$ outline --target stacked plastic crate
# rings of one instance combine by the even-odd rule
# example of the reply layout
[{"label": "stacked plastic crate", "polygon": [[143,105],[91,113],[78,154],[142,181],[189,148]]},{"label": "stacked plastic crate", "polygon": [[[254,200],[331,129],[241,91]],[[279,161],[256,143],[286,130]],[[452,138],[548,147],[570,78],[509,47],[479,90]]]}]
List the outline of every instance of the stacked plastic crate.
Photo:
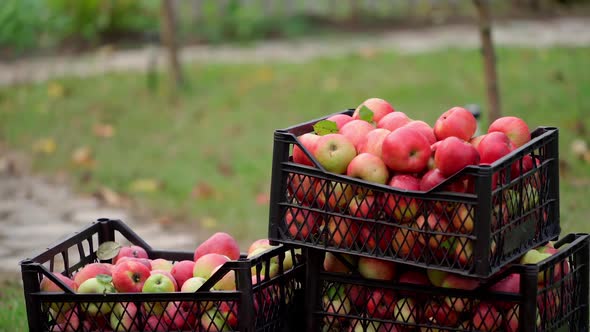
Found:
[{"label": "stacked plastic crate", "polygon": [[[308,269],[305,285],[306,331],[588,331],[589,237],[584,234],[570,234],[553,243],[560,235],[559,208],[558,129],[545,127],[534,130],[530,141],[490,165],[469,165],[429,191],[404,190],[326,171],[300,140],[301,135],[314,132],[314,124],[332,115],[275,132],[269,231],[269,238],[279,243],[306,248]],[[472,189],[465,192],[453,192],[446,188],[457,181],[468,183]],[[307,165],[294,162],[292,155],[295,148],[312,162]],[[535,264],[520,264],[525,254]],[[341,112],[350,116],[353,110]],[[531,251],[535,248],[546,252]]]}]

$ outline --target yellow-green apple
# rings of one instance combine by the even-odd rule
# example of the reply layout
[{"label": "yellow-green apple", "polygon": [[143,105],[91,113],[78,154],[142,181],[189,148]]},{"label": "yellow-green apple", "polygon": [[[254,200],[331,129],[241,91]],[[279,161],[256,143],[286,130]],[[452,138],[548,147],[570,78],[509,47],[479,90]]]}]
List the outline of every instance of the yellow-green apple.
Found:
[{"label": "yellow-green apple", "polygon": [[434,157],[435,166],[439,169],[441,173],[444,177],[448,177],[456,173],[469,165],[476,165],[480,162],[480,157],[478,152],[471,144],[456,137],[452,136],[445,139],[441,142],[436,150]]},{"label": "yellow-green apple", "polygon": [[474,215],[474,207],[465,203],[461,203],[456,205],[452,215],[452,225],[455,231],[465,234],[469,234],[473,233],[475,216]]},{"label": "yellow-green apple", "polygon": [[338,216],[331,216],[326,223],[328,240],[331,245],[341,248],[351,248],[358,234],[358,224],[356,221]]},{"label": "yellow-green apple", "polygon": [[[224,290],[228,291],[232,290],[236,290],[235,271],[231,270],[231,271],[226,272],[213,287],[213,290]],[[215,273],[223,266],[221,265],[214,269],[211,276],[215,275]]]},{"label": "yellow-green apple", "polygon": [[477,126],[477,121],[471,112],[461,107],[453,107],[442,114],[436,121],[433,129],[437,140],[443,140],[449,137],[454,136],[459,138],[465,141],[469,141],[475,133]]},{"label": "yellow-green apple", "polygon": [[237,327],[238,320],[237,315],[237,305],[234,303],[229,303],[225,302],[222,302],[216,307],[210,309],[203,314],[200,320],[200,324],[204,331],[216,332],[221,331],[234,331]]},{"label": "yellow-green apple", "polygon": [[[53,293],[57,292],[61,293],[65,291],[61,286],[59,286],[54,282],[48,278],[44,276],[40,283],[40,290],[43,292],[48,292]],[[72,289],[72,291],[76,292],[78,288],[78,284],[70,278],[59,273],[53,273],[53,275],[67,286]],[[57,302],[51,304],[50,308],[57,312],[65,312],[71,309],[76,303],[69,303]]]},{"label": "yellow-green apple", "polygon": [[359,105],[355,110],[352,116],[353,119],[361,119],[361,110],[364,106],[373,113],[373,122],[378,123],[385,115],[395,112],[394,108],[386,101],[380,98],[369,98]]},{"label": "yellow-green apple", "polygon": [[[348,273],[352,272],[351,268],[339,259],[336,255],[329,252],[326,252],[324,259],[323,266],[325,271],[329,272],[344,273]],[[351,267],[355,268],[357,265],[357,258],[354,256],[346,254],[337,254],[339,255],[350,264]]]},{"label": "yellow-green apple", "polygon": [[391,132],[386,136],[382,144],[382,158],[384,162],[389,168],[395,172],[412,173],[419,173],[426,168],[431,154],[431,149],[428,140],[414,128],[403,127]]},{"label": "yellow-green apple", "polygon": [[502,326],[502,321],[503,319],[501,314],[493,305],[489,303],[481,302],[475,307],[474,311],[474,315],[472,319],[473,328],[477,331],[487,332],[500,330]]},{"label": "yellow-green apple", "polygon": [[[497,292],[516,294],[520,294],[520,274],[516,273],[513,273],[497,282],[489,288],[490,291]],[[495,303],[501,309],[507,310],[512,307],[515,303],[507,302],[499,302]]]},{"label": "yellow-green apple", "polygon": [[198,290],[206,281],[206,279],[201,277],[192,277],[188,279],[183,283],[180,291],[183,292],[194,292]]},{"label": "yellow-green apple", "polygon": [[367,251],[372,252],[378,248],[384,253],[390,245],[393,239],[394,233],[394,228],[391,226],[365,222],[361,224],[358,230],[358,236],[357,243]]},{"label": "yellow-green apple", "polygon": [[374,125],[366,121],[362,120],[352,120],[344,125],[340,128],[339,133],[346,137],[354,146],[357,151],[359,150],[360,146],[364,139],[367,134],[371,131],[375,129]]},{"label": "yellow-green apple", "polygon": [[174,278],[178,286],[178,287],[182,287],[185,281],[193,277],[194,268],[195,262],[190,260],[184,260],[175,262],[170,272]]},{"label": "yellow-green apple", "polygon": [[331,285],[324,294],[322,298],[323,311],[327,314],[324,318],[324,322],[333,328],[337,328],[347,319],[343,317],[339,317],[340,315],[344,316],[350,314],[352,307],[350,300],[346,294],[346,288],[342,285]]},{"label": "yellow-green apple", "polygon": [[240,257],[240,251],[239,246],[237,242],[229,233],[222,232],[215,233],[197,247],[194,254],[194,260],[195,262],[203,255],[211,253],[215,253],[227,256],[231,260],[238,260]]},{"label": "yellow-green apple", "polygon": [[351,177],[358,178],[370,182],[382,184],[386,183],[389,177],[389,173],[387,167],[381,159],[381,158],[369,153],[361,153],[352,159],[347,168],[346,174]]},{"label": "yellow-green apple", "polygon": [[[480,286],[479,280],[472,278],[463,277],[455,274],[447,274],[442,282],[441,287],[446,288],[469,290],[473,290]],[[449,297],[445,297],[445,304],[449,306],[453,310],[459,313],[470,310],[473,300],[465,298]]]},{"label": "yellow-green apple", "polygon": [[437,140],[433,130],[432,127],[425,122],[420,120],[414,120],[405,125],[405,127],[407,127],[414,128],[425,136],[430,144],[435,144]]},{"label": "yellow-green apple", "polygon": [[110,325],[114,332],[130,332],[141,331],[140,321],[140,317],[137,306],[132,302],[120,302],[115,304],[110,315]]},{"label": "yellow-green apple", "polygon": [[297,174],[292,174],[292,177],[287,186],[287,189],[291,196],[293,196],[299,204],[310,205],[314,203],[315,197],[315,186],[316,180],[310,177]]},{"label": "yellow-green apple", "polygon": [[265,238],[263,239],[259,239],[253,242],[252,243],[249,247],[247,253],[247,255],[249,255],[255,250],[259,248],[273,248],[272,244],[271,246],[269,240],[270,239]]},{"label": "yellow-green apple", "polygon": [[352,185],[345,184],[340,182],[324,181],[317,181],[315,191],[317,195],[316,200],[317,206],[324,209],[327,204],[331,211],[340,211],[345,209],[349,204],[355,194],[355,191]]},{"label": "yellow-green apple", "polygon": [[[384,210],[387,214],[400,223],[408,223],[414,220],[418,217],[421,200],[407,196],[403,194],[390,194],[381,196],[383,200]],[[408,174],[399,174],[393,176],[389,182],[388,185],[396,189],[400,189],[414,191],[418,191],[420,188],[420,179]]]},{"label": "yellow-green apple", "polygon": [[477,149],[481,141],[485,136],[485,134],[483,135],[476,136],[470,139],[469,142],[473,147]]},{"label": "yellow-green apple", "polygon": [[318,230],[321,222],[319,215],[313,211],[299,208],[290,208],[286,213],[285,217],[285,221],[288,231],[292,238],[302,240],[306,240],[311,235],[315,234]]},{"label": "yellow-green apple", "polygon": [[[454,258],[460,265],[460,266],[465,267],[472,264],[473,260],[473,241],[467,238],[461,237],[452,237],[443,243],[443,247],[449,247],[451,254]],[[492,241],[492,252],[495,252],[495,243],[496,242]]]},{"label": "yellow-green apple", "polygon": [[356,194],[350,202],[348,209],[351,216],[370,219],[375,217],[379,210],[376,197],[372,195],[362,194]]},{"label": "yellow-green apple", "polygon": [[174,291],[178,291],[180,288],[176,281],[170,272],[165,270],[153,270],[151,271],[150,272],[150,276],[157,275],[155,274],[160,274],[165,276],[171,280],[174,286]]},{"label": "yellow-green apple", "polygon": [[393,291],[388,289],[375,289],[367,298],[366,307],[367,313],[369,317],[376,318],[390,318],[394,313],[395,299],[395,295]]},{"label": "yellow-green apple", "polygon": [[[326,171],[341,174],[345,173],[349,163],[357,154],[354,144],[345,135],[333,133],[335,134],[329,134],[322,136],[317,140],[314,152],[314,156],[320,164]],[[343,127],[344,128],[352,123],[352,121]],[[367,124],[367,122],[361,121]]]},{"label": "yellow-green apple", "polygon": [[[350,321],[350,326],[347,332],[380,332],[383,325],[383,323],[375,321],[370,320],[352,319]],[[388,329],[383,328],[383,331],[397,332],[397,329],[392,330],[388,328]]]},{"label": "yellow-green apple", "polygon": [[459,321],[460,315],[455,311],[449,307],[446,303],[435,300],[431,300],[424,305],[423,320],[431,323],[434,325],[442,327],[452,327],[456,326]]},{"label": "yellow-green apple", "polygon": [[128,261],[117,264],[112,274],[112,282],[115,288],[119,292],[141,292],[143,287],[144,283],[150,275],[150,270],[144,265],[135,261]]},{"label": "yellow-green apple", "polygon": [[[128,261],[133,261],[138,262],[142,264],[151,270],[152,266],[151,264],[151,260],[148,258],[138,258],[129,256],[125,256],[118,259],[116,264],[112,266],[112,270],[114,270],[114,267],[119,264]],[[106,263],[102,263],[105,264],[106,266]]]},{"label": "yellow-green apple", "polygon": [[369,153],[374,155],[380,158],[382,157],[382,145],[385,138],[392,131],[382,128],[377,128],[367,133],[363,140],[360,144],[358,151],[358,153]]},{"label": "yellow-green apple", "polygon": [[360,257],[358,261],[358,271],[363,277],[371,279],[376,279],[389,281],[394,279],[396,274],[396,264],[393,262],[378,259],[374,258],[364,257]]},{"label": "yellow-green apple", "polygon": [[151,260],[151,270],[158,270],[171,271],[173,267],[173,263],[170,261],[162,258],[159,258]]},{"label": "yellow-green apple", "polygon": [[[144,293],[168,293],[175,292],[177,289],[176,283],[169,273],[167,275],[164,273],[155,273],[154,274],[152,270],[152,275],[146,280],[143,286],[142,291]],[[144,302],[144,308],[148,315],[152,315],[160,316],[165,310],[168,302]]]},{"label": "yellow-green apple", "polygon": [[335,115],[328,117],[326,120],[336,123],[338,129],[341,129],[343,125],[353,120],[354,119],[350,116],[345,114],[335,114]]},{"label": "yellow-green apple", "polygon": [[405,113],[401,112],[395,112],[388,114],[381,118],[377,123],[377,128],[381,128],[386,129],[392,132],[397,129],[402,127],[406,125],[412,121]]},{"label": "yellow-green apple", "polygon": [[147,258],[149,259],[148,254],[144,248],[136,245],[131,245],[129,246],[123,246],[119,251],[116,257],[113,258],[112,261],[113,264],[116,264],[119,259],[123,257]]},{"label": "yellow-green apple", "polygon": [[[95,277],[88,279],[78,286],[78,293],[83,294],[99,294],[116,293],[116,289],[112,283],[112,278],[110,275],[100,274]],[[106,315],[112,310],[113,304],[112,302],[97,302],[95,303],[81,303],[81,307],[82,311],[91,316]]]},{"label": "yellow-green apple", "polygon": [[532,185],[533,184],[527,183],[523,189],[523,194],[521,198],[522,198],[524,212],[529,211],[538,206],[539,202],[539,191]]},{"label": "yellow-green apple", "polygon": [[79,286],[85,281],[98,275],[102,274],[111,276],[112,272],[110,268],[104,264],[100,263],[92,263],[87,265],[86,265],[73,276],[74,282]]},{"label": "yellow-green apple", "polygon": [[497,160],[505,156],[511,152],[513,148],[512,144],[507,136],[502,132],[492,132],[485,135],[478,145],[477,150],[480,156],[480,163],[485,164],[491,164]]},{"label": "yellow-green apple", "polygon": [[404,228],[398,228],[394,233],[394,237],[391,243],[391,248],[395,253],[397,257],[405,259],[406,258],[412,258],[416,259],[421,256],[422,248],[419,241],[417,232],[413,230],[418,228],[416,224],[411,224],[412,229]]},{"label": "yellow-green apple", "polygon": [[230,260],[227,256],[219,254],[214,253],[210,253],[205,255],[201,257],[195,262],[193,270],[193,276],[202,278],[207,279],[211,276],[214,269],[219,266]]},{"label": "yellow-green apple", "polygon": [[393,315],[393,319],[400,322],[411,324],[416,324],[420,318],[420,314],[418,305],[415,299],[408,297],[399,299],[394,305]]},{"label": "yellow-green apple", "polygon": [[[530,249],[525,255],[521,257],[520,263],[523,264],[537,264],[542,261],[552,256],[551,255],[550,253],[542,253],[535,249]],[[538,273],[538,283],[540,284],[544,284],[545,282],[545,271],[542,271]]]},{"label": "yellow-green apple", "polygon": [[55,318],[55,325],[51,326],[49,332],[75,332],[79,330],[80,324],[82,318],[77,308],[75,308],[59,313]]},{"label": "yellow-green apple", "polygon": [[[298,137],[298,141],[305,147],[312,156],[316,144],[320,136],[316,135],[312,133],[307,133]],[[293,145],[293,162],[301,164],[311,166],[315,166],[314,164],[298,145]]]},{"label": "yellow-green apple", "polygon": [[496,119],[489,127],[488,133],[495,132],[503,132],[510,140],[515,148],[519,147],[530,141],[531,137],[529,128],[526,122],[520,118],[512,116],[507,116]]},{"label": "yellow-green apple", "polygon": [[426,271],[428,278],[433,285],[437,287],[442,287],[444,280],[449,273],[448,272],[432,269],[427,269]]},{"label": "yellow-green apple", "polygon": [[[185,301],[181,303],[181,305],[185,311],[194,312],[202,312],[208,310],[213,306],[213,302],[209,301],[201,301],[197,302],[193,301]],[[197,291],[207,280],[203,278],[199,277],[193,277],[186,280],[182,285],[180,292],[188,292],[192,293]]]}]

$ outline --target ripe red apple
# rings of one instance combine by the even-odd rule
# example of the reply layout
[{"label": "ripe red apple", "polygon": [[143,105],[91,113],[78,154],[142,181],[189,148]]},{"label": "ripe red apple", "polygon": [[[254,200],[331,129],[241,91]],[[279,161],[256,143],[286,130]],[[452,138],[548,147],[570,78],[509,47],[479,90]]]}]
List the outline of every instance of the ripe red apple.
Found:
[{"label": "ripe red apple", "polygon": [[172,268],[170,272],[176,281],[178,286],[181,288],[185,281],[193,277],[193,274],[195,262],[188,260],[183,260],[175,263]]},{"label": "ripe red apple", "polygon": [[[456,326],[459,321],[460,315],[455,311],[449,307],[446,303],[435,300],[431,300],[425,304],[424,309],[423,319],[428,322],[434,325],[442,327],[452,327]],[[441,329],[437,331],[445,331]],[[424,331],[430,331],[429,329]]]},{"label": "ripe red apple", "polygon": [[[383,196],[384,211],[391,216],[397,221],[401,223],[407,223],[413,221],[418,216],[421,200],[404,195],[391,194]],[[397,189],[416,191],[420,190],[420,179],[408,174],[399,174],[392,177],[388,185]]]},{"label": "ripe red apple", "polygon": [[431,232],[445,233],[449,233],[451,230],[450,224],[444,215],[440,215],[433,213],[426,217],[423,215],[419,216],[416,221],[416,225],[422,230],[427,232],[420,234],[419,239],[420,243],[424,246],[428,246],[435,255],[440,258],[444,257],[448,249],[444,249],[443,243],[449,238],[447,235],[439,234],[434,234]]},{"label": "ripe red apple", "polygon": [[190,330],[195,325],[197,316],[193,313],[185,310],[179,301],[168,302],[168,304],[165,311],[162,316],[162,321],[167,328],[167,331],[181,331]]},{"label": "ripe red apple", "polygon": [[520,118],[512,116],[507,116],[496,119],[489,127],[488,133],[495,132],[502,132],[507,135],[515,148],[519,147],[530,141],[531,137],[530,133],[529,128],[525,121]]},{"label": "ripe red apple", "polygon": [[360,111],[364,106],[368,109],[373,112],[373,122],[377,123],[386,115],[395,112],[394,108],[386,101],[380,98],[369,98],[357,107],[355,111],[352,116],[353,119],[360,119]]},{"label": "ripe red apple", "polygon": [[370,252],[374,252],[378,247],[384,253],[390,245],[393,239],[394,233],[393,227],[379,224],[369,223],[364,223],[359,227],[358,234],[358,238],[357,243],[361,246],[361,250],[365,250]]},{"label": "ripe red apple", "polygon": [[502,326],[502,316],[498,310],[494,306],[489,303],[482,302],[474,309],[474,315],[472,321],[473,326],[476,331],[488,332],[489,331],[495,331],[499,330]]},{"label": "ripe red apple", "polygon": [[116,264],[119,259],[123,257],[147,258],[148,258],[148,255],[145,249],[139,246],[135,245],[130,245],[132,246],[123,246],[119,251],[116,257],[113,258],[112,261],[113,264]]},{"label": "ripe red apple", "polygon": [[405,125],[405,127],[409,127],[414,129],[418,131],[423,134],[431,145],[436,143],[437,141],[436,137],[433,130],[426,122],[419,120],[414,120]]},{"label": "ripe red apple", "polygon": [[435,187],[439,184],[443,182],[446,178],[439,169],[435,168],[434,168],[425,173],[420,180],[420,185],[419,190],[424,191],[428,191]]},{"label": "ripe red apple", "polygon": [[130,261],[126,261],[115,266],[112,275],[112,282],[118,292],[133,292],[137,293],[141,291],[145,282],[150,275],[150,269],[138,262]]},{"label": "ripe red apple", "polygon": [[292,208],[286,212],[285,218],[285,222],[288,228],[288,231],[292,238],[301,240],[305,240],[309,238],[309,236],[315,234],[318,230],[319,225],[321,224],[320,219],[321,217],[314,212],[309,210],[297,208]]},{"label": "ripe red apple", "polygon": [[[328,272],[343,273],[348,273],[352,272],[351,268],[350,268],[339,259],[336,255],[329,252],[326,252],[323,264],[324,270]],[[346,260],[353,267],[357,267],[357,259],[355,256],[344,254],[339,254],[342,258]]]},{"label": "ripe red apple", "polygon": [[197,247],[194,254],[194,261],[196,261],[201,257],[207,254],[211,253],[215,253],[227,256],[231,260],[238,260],[240,256],[240,251],[239,246],[237,242],[229,233],[222,232],[215,233]]},{"label": "ripe red apple", "polygon": [[360,120],[353,120],[342,126],[339,133],[348,138],[349,141],[352,142],[356,150],[358,151],[362,142],[367,134],[371,131],[375,129],[374,125],[366,121]]},{"label": "ripe red apple", "polygon": [[393,316],[395,308],[395,295],[392,290],[384,289],[376,289],[369,295],[367,299],[366,306],[367,313],[369,317],[376,318],[389,318]]},{"label": "ripe red apple", "polygon": [[535,167],[540,167],[540,161],[536,158],[534,158],[529,155],[525,155],[522,159],[515,161],[511,166],[511,179],[515,179],[521,175],[526,173],[531,170]]},{"label": "ripe red apple", "polygon": [[469,141],[474,134],[477,128],[477,121],[471,112],[461,107],[453,107],[441,115],[436,122],[433,129],[437,140],[443,140],[446,138],[453,136],[457,137],[465,141]]},{"label": "ripe red apple", "polygon": [[328,315],[324,317],[324,322],[334,328],[339,328],[346,318],[339,316],[342,315],[349,315],[351,311],[352,307],[350,300],[346,295],[346,290],[344,286],[340,284],[341,285],[332,285],[326,290],[322,298],[322,305],[323,311]]},{"label": "ripe red apple", "polygon": [[480,135],[472,138],[469,140],[469,142],[473,147],[477,149],[481,140],[485,137],[485,133],[484,135]]},{"label": "ripe red apple", "polygon": [[456,137],[452,136],[443,140],[437,148],[434,157],[435,166],[439,169],[443,176],[448,177],[456,173],[468,165],[479,164],[480,158],[478,151],[470,144]]},{"label": "ripe red apple", "polygon": [[338,129],[339,129],[347,123],[353,120],[354,119],[350,116],[345,114],[336,114],[332,116],[325,119],[336,123]]},{"label": "ripe red apple", "polygon": [[474,227],[474,222],[475,218],[474,211],[475,208],[473,206],[462,203],[456,205],[452,215],[452,223],[454,230],[463,234],[472,234]]},{"label": "ripe red apple", "polygon": [[424,136],[414,129],[405,127],[402,127],[390,133],[384,140],[382,146],[382,158],[386,165],[392,170],[397,172],[418,173],[425,169],[431,154],[431,150],[429,142]]},{"label": "ripe red apple", "polygon": [[399,128],[400,128],[408,124],[412,121],[405,113],[401,112],[394,112],[386,115],[377,122],[377,128],[381,128],[386,129],[392,132]]},{"label": "ripe red apple", "polygon": [[290,194],[296,199],[299,204],[310,205],[314,203],[315,197],[315,191],[316,181],[311,177],[301,175],[297,174],[293,174],[290,181],[287,185],[287,189]]},{"label": "ripe red apple", "polygon": [[84,281],[102,274],[106,275],[111,276],[112,273],[109,267],[102,263],[93,263],[86,265],[74,275],[74,281],[79,287]]},{"label": "ripe red apple", "polygon": [[[133,261],[138,262],[142,264],[151,270],[152,266],[151,263],[151,259],[147,258],[138,258],[129,256],[125,256],[118,259],[116,264],[111,268],[111,273],[113,269],[114,271],[114,267],[119,264],[123,262],[129,261]],[[106,266],[106,263],[102,263],[105,264]]]},{"label": "ripe red apple", "polygon": [[249,247],[247,253],[247,255],[249,255],[255,250],[259,248],[270,248],[274,247],[270,245],[270,243],[269,239],[265,238],[254,241]]},{"label": "ripe red apple", "polygon": [[387,167],[381,159],[381,158],[369,153],[361,153],[352,159],[347,168],[346,174],[351,177],[358,178],[370,182],[385,184],[389,177],[389,173]]},{"label": "ripe red apple", "polygon": [[358,194],[353,197],[348,207],[349,212],[351,216],[368,219],[374,218],[378,212],[379,208],[377,203],[377,199],[372,195],[362,194]]},{"label": "ripe red apple", "polygon": [[[451,243],[451,254],[460,265],[464,267],[472,264],[473,260],[473,241],[467,238],[459,237],[453,237],[455,238],[449,239],[449,243]],[[495,243],[496,242],[492,241],[492,251],[496,250],[495,249]]]},{"label": "ripe red apple", "polygon": [[511,143],[508,137],[502,132],[492,132],[487,134],[480,142],[477,149],[480,155],[480,163],[485,164],[491,164],[497,160],[510,153],[513,148]]},{"label": "ripe red apple", "polygon": [[[490,291],[516,294],[520,294],[520,274],[516,273],[513,273],[497,282],[489,288]],[[496,305],[500,308],[507,310],[511,308],[515,304],[510,302],[498,302]]]},{"label": "ripe red apple", "polygon": [[[231,271],[226,272],[213,287],[213,290],[220,291],[231,291],[236,290],[236,282],[235,271],[231,270]],[[223,266],[221,265],[220,265],[213,269],[211,276],[212,276]]]},{"label": "ripe red apple", "polygon": [[[328,135],[321,136],[316,143],[315,152],[314,156],[326,171],[341,174],[345,173],[349,163],[357,155],[355,145],[347,137],[341,134],[326,134]],[[344,128],[352,123],[352,122],[342,127]],[[369,125],[367,122],[361,121],[363,122]]]},{"label": "ripe red apple", "polygon": [[[403,259],[407,258],[411,258],[416,259],[421,256],[422,248],[418,240],[418,237],[415,231],[405,228],[398,228],[395,232],[391,245],[392,250],[396,253],[396,256]],[[416,228],[418,227],[412,224],[412,228]]]},{"label": "ripe red apple", "polygon": [[62,308],[60,313],[55,317],[55,325],[51,326],[50,332],[77,332],[80,326],[80,322],[83,318],[80,314],[77,308],[72,309],[65,311],[66,308]]},{"label": "ripe red apple", "polygon": [[369,153],[374,155],[382,159],[382,145],[385,138],[391,131],[381,128],[377,128],[367,133],[365,137],[361,143],[358,150],[359,154],[362,153]]},{"label": "ripe red apple", "polygon": [[387,261],[373,258],[366,257],[362,256],[363,257],[359,257],[358,264],[358,270],[361,275],[366,278],[372,279],[387,280],[394,280],[396,271],[396,266],[394,262]]},{"label": "ripe red apple", "polygon": [[345,218],[338,216],[331,216],[328,221],[326,226],[327,228],[327,235],[329,243],[334,246],[341,248],[351,248],[358,234],[358,223],[350,219]]},{"label": "ripe red apple", "polygon": [[195,262],[193,272],[193,276],[202,278],[207,279],[211,276],[214,269],[219,266],[230,260],[227,256],[214,253],[210,253],[205,255],[201,257]]},{"label": "ripe red apple", "polygon": [[[307,133],[298,137],[299,142],[306,148],[311,155],[313,155],[316,144],[320,136],[316,135],[312,133]],[[295,145],[293,147],[293,162],[301,164],[311,166],[315,166],[314,164],[307,156],[299,146]]]},{"label": "ripe red apple", "polygon": [[[410,284],[415,285],[419,287],[427,286],[432,286],[430,281],[424,270],[408,270],[399,276],[399,283],[406,284]],[[400,291],[399,294],[405,297],[414,297],[421,300],[425,297],[423,294],[416,294],[415,292],[407,291]]]},{"label": "ripe red apple", "polygon": [[[45,292],[56,293],[54,292],[62,293],[65,291],[54,282],[48,278],[44,276],[40,283],[40,291]],[[57,302],[55,303],[51,303],[50,308],[57,312],[64,312],[68,311],[74,307],[76,303],[70,302],[72,303],[65,302],[61,303]],[[70,278],[59,273],[53,273],[54,276],[61,281],[67,286],[71,288],[75,292],[77,291],[78,285],[75,281]]]}]

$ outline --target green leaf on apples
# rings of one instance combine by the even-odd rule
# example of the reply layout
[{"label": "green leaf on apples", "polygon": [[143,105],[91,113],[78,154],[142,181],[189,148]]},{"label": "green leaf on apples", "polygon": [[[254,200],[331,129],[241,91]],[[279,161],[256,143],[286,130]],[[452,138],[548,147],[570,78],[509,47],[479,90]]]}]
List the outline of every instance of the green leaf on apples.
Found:
[{"label": "green leaf on apples", "polygon": [[104,274],[100,274],[96,276],[97,281],[98,281],[103,284],[108,284],[112,282],[112,277],[110,275]]},{"label": "green leaf on apples", "polygon": [[334,133],[338,133],[338,128],[336,122],[328,120],[324,120],[317,122],[313,127],[314,131],[317,135],[321,136]]},{"label": "green leaf on apples", "polygon": [[371,123],[373,122],[374,112],[369,109],[365,106],[362,106],[360,110],[359,111],[359,117],[360,119],[368,122]]},{"label": "green leaf on apples", "polygon": [[440,247],[446,250],[449,250],[453,249],[455,240],[454,238],[448,238],[440,244]]},{"label": "green leaf on apples", "polygon": [[97,250],[97,258],[101,260],[107,260],[116,257],[122,247],[119,243],[112,241],[108,241],[99,245],[99,246]]}]

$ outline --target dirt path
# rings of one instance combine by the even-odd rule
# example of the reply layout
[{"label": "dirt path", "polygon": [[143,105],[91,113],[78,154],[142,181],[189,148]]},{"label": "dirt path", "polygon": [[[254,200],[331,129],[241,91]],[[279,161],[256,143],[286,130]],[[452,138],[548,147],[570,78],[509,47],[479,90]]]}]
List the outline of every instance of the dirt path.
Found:
[{"label": "dirt path", "polygon": [[[0,277],[5,274],[17,274],[19,270],[18,261],[42,250],[48,245],[100,217],[120,218],[130,225],[143,238],[154,247],[165,249],[193,249],[202,239],[197,238],[197,233],[164,227],[160,224],[139,218],[127,209],[107,207],[94,197],[81,197],[72,192],[67,184],[54,182],[31,174],[26,165],[25,159],[10,155],[0,147]],[[472,26],[447,26],[425,30],[388,32],[376,36],[333,39],[306,39],[295,42],[274,41],[257,43],[249,47],[225,46],[201,46],[183,49],[182,56],[184,61],[237,63],[242,62],[282,61],[299,62],[319,57],[334,56],[369,49],[377,50],[390,49],[411,53],[424,52],[447,47],[478,47],[478,37]],[[151,49],[145,48],[136,50],[118,51],[109,53],[99,52],[78,57],[66,57],[46,58],[10,63],[0,63],[0,86],[28,82],[36,82],[66,75],[89,76],[113,71],[134,70],[144,70],[149,62]],[[533,47],[544,47],[558,45],[582,46],[590,44],[590,25],[579,19],[562,19],[548,22],[517,21],[500,25],[493,31],[498,44]],[[153,50],[158,56],[160,50]]]},{"label": "dirt path", "polygon": [[[473,48],[478,47],[479,43],[476,29],[469,25],[452,25],[426,29],[394,31],[371,35],[357,35],[333,39],[317,38],[307,38],[294,41],[265,41],[246,46],[197,46],[184,48],[181,53],[183,62],[233,63],[278,61],[301,62],[320,57],[337,56],[365,49],[386,50],[395,50],[405,53],[414,53],[425,52],[448,47]],[[69,76],[78,76],[82,77],[116,71],[146,70],[151,59],[156,61],[159,66],[163,66],[162,51],[152,46],[133,50],[108,51],[104,50],[80,56],[71,57],[67,56],[18,61],[9,63],[0,63],[0,86],[21,83],[43,81],[54,77]],[[590,25],[581,18],[563,18],[546,21],[514,21],[498,23],[494,28],[494,39],[498,45],[535,47],[564,46],[590,46]]]}]

